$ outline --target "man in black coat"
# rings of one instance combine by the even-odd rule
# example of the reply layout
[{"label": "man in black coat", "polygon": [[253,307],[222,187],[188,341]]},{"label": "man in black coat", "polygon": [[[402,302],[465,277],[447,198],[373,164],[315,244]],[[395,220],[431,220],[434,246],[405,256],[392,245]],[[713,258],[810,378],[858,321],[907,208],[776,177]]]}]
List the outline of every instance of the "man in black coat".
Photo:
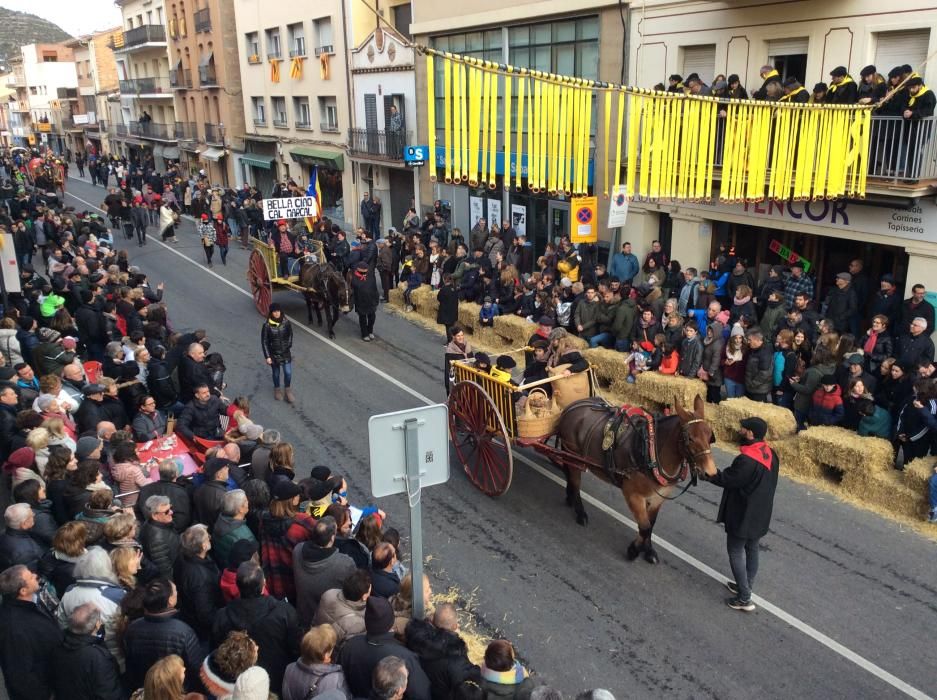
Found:
[{"label": "man in black coat", "polygon": [[[159,569],[160,577],[171,578],[180,547],[180,540],[179,535],[173,526],[173,508],[169,497],[161,494],[148,495],[145,501],[145,508],[148,514],[148,518],[141,529],[140,540],[145,557],[153,563]],[[141,493],[140,501],[144,500]]]},{"label": "man in black coat", "polygon": [[912,368],[922,362],[933,362],[935,355],[935,346],[930,337],[931,329],[922,317],[912,319],[909,329],[898,329],[898,332],[904,334],[899,337],[897,345],[897,357],[899,362]]},{"label": "man in black coat", "polygon": [[0,607],[0,663],[10,700],[47,700],[52,694],[53,661],[62,639],[62,633],[54,619],[33,601],[40,588],[38,576],[23,565],[17,565],[0,572],[0,594],[3,598],[3,603]]},{"label": "man in black coat", "polygon": [[163,460],[159,465],[159,481],[146,484],[141,489],[135,508],[135,514],[140,522],[145,522],[150,516],[147,501],[150,496],[159,495],[167,497],[170,502],[173,529],[178,533],[183,532],[191,522],[192,514],[190,490],[191,484],[190,480],[178,478],[176,463],[172,460]]},{"label": "man in black coat", "polygon": [[717,471],[716,475],[708,478],[711,483],[724,489],[718,512],[717,522],[724,523],[727,535],[727,547],[730,564],[735,580],[726,584],[733,596],[727,600],[727,605],[733,609],[749,612],[756,610],[751,598],[752,588],[758,569],[758,557],[759,539],[768,533],[779,472],[779,461],[777,455],[764,441],[768,425],[760,418],[744,418],[740,423],[741,452],[727,469]]},{"label": "man in black coat", "polygon": [[437,294],[438,307],[436,318],[436,322],[444,326],[446,334],[446,343],[450,342],[453,339],[450,330],[458,321],[458,290],[452,279],[451,275],[445,273],[442,278],[443,283]]},{"label": "man in black coat", "polygon": [[220,417],[225,414],[226,409],[224,404],[220,398],[211,394],[208,384],[203,383],[196,388],[194,398],[187,403],[180,416],[175,431],[190,441],[195,436],[208,440],[215,440],[221,438],[221,430]]},{"label": "man in black coat", "polygon": [[352,293],[355,310],[358,316],[361,337],[366,343],[375,340],[373,330],[380,297],[374,275],[367,262],[363,260],[356,265],[351,278]]},{"label": "man in black coat", "polygon": [[289,603],[264,594],[265,580],[262,568],[255,561],[246,561],[238,567],[236,580],[240,598],[233,600],[215,615],[212,631],[212,647],[216,649],[232,630],[245,631],[258,646],[257,664],[268,672],[272,692],[279,693],[285,669],[300,654],[300,643],[303,633],[296,611]]},{"label": "man in black coat", "polygon": [[118,662],[106,647],[102,636],[97,635],[103,628],[102,613],[94,603],[89,602],[75,608],[69,616],[64,640],[55,655],[53,666],[54,672],[53,686],[56,698],[69,698],[73,700],[121,700],[125,697],[121,684]]},{"label": "man in black coat", "polygon": [[193,629],[204,644],[209,642],[214,615],[221,607],[221,595],[219,584],[221,574],[213,558],[208,556],[211,546],[211,540],[206,527],[199,525],[193,525],[184,532],[181,538],[181,556],[176,560],[174,579],[176,583],[179,597],[179,617]]},{"label": "man in black coat", "polygon": [[16,431],[16,417],[18,410],[19,398],[14,388],[10,385],[0,386],[0,459],[6,461],[12,451],[10,448],[13,437]]},{"label": "man in black coat", "polygon": [[401,658],[410,673],[404,698],[408,700],[430,700],[432,696],[429,679],[422,669],[418,655],[401,644],[393,635],[394,611],[386,599],[371,595],[366,603],[365,616],[366,634],[353,636],[344,643],[338,661],[342,667],[350,690],[355,697],[368,697],[371,690],[372,675],[375,668],[382,659],[391,656]]},{"label": "man in black coat", "polygon": [[466,680],[480,681],[480,669],[468,659],[467,646],[458,633],[458,619],[454,606],[450,603],[442,603],[436,608],[432,624],[424,620],[413,620],[406,626],[406,641],[408,648],[420,655],[420,663],[430,682],[432,697],[437,698],[450,698],[457,687]]},{"label": "man in black coat", "polygon": [[195,490],[193,498],[194,504],[194,518],[195,522],[206,525],[209,529],[213,528],[221,512],[225,495],[227,491],[227,483],[230,467],[235,465],[229,460],[217,457],[212,457],[207,459],[204,466],[205,482]]},{"label": "man in black coat", "polygon": [[205,350],[201,343],[194,342],[189,345],[187,352],[181,359],[178,372],[180,386],[179,399],[184,403],[190,401],[193,397],[197,388],[203,384],[211,386],[211,371],[204,365]]},{"label": "man in black coat", "polygon": [[927,322],[927,328],[931,329],[935,328],[935,308],[926,298],[926,287],[922,284],[913,284],[911,296],[902,303],[900,309],[900,317],[897,324],[889,328],[889,332],[896,336],[906,332],[914,318],[921,317]]},{"label": "man in black coat", "polygon": [[96,431],[98,423],[108,418],[104,406],[105,386],[98,384],[87,384],[81,389],[84,398],[74,416],[78,433],[80,434],[88,432]]},{"label": "man in black coat", "polygon": [[44,549],[30,534],[35,522],[34,514],[29,504],[25,503],[17,503],[7,507],[4,513],[5,531],[0,537],[0,571],[16,565],[26,565],[34,568],[44,553]]},{"label": "man in black coat", "polygon": [[826,316],[833,324],[835,330],[841,333],[850,331],[850,320],[858,309],[858,302],[854,290],[851,285],[852,275],[846,271],[836,274],[835,287],[829,291],[826,302]]},{"label": "man in black coat", "polygon": [[196,634],[189,625],[177,618],[176,606],[177,596],[175,585],[170,581],[157,578],[146,585],[143,598],[144,616],[135,620],[127,627],[124,637],[124,645],[126,660],[126,676],[129,687],[138,688],[143,686],[146,673],[156,661],[171,654],[179,655],[183,660],[186,670],[185,689],[196,689],[198,682],[198,673],[204,654]]}]

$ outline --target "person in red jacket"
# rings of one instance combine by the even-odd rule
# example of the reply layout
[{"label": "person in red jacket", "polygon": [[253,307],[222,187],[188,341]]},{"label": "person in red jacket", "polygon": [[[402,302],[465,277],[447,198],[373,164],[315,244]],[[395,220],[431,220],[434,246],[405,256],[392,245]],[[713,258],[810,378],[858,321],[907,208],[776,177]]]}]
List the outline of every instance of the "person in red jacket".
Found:
[{"label": "person in red jacket", "polygon": [[219,212],[215,217],[214,225],[215,231],[215,244],[219,251],[221,259],[223,265],[226,265],[226,260],[228,252],[230,233],[230,228],[224,219],[223,214]]},{"label": "person in red jacket", "polygon": [[[231,548],[228,557],[227,567],[223,570],[220,580],[220,587],[224,603],[226,604],[233,600],[240,598],[240,592],[237,585],[237,572],[240,565],[248,561],[253,561],[259,564],[259,546],[257,542],[250,540],[238,540]],[[265,581],[262,595],[268,596],[269,592]]]},{"label": "person in red jacket", "polygon": [[808,419],[811,425],[837,425],[842,421],[845,415],[845,410],[842,398],[842,390],[836,379],[835,375],[829,374],[822,377],[820,381],[820,386],[814,391]]}]

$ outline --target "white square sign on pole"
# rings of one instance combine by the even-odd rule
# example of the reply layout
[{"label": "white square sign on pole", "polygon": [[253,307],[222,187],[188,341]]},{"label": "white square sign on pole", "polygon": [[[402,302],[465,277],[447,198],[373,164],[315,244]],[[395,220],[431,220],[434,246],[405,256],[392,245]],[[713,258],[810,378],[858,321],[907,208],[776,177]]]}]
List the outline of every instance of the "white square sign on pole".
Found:
[{"label": "white square sign on pole", "polygon": [[[416,581],[422,581],[423,558],[422,549],[421,487],[445,483],[449,477],[449,452],[448,409],[444,403],[412,409],[372,416],[368,423],[372,493],[376,498],[401,493],[406,493],[410,512],[411,558],[412,578]],[[413,619],[423,619],[424,613],[423,586],[413,586],[412,599]]]},{"label": "white square sign on pole", "polygon": [[610,206],[608,218],[608,228],[615,228],[624,227],[627,218],[628,210],[627,188],[626,185],[620,185],[614,189],[610,199]]}]

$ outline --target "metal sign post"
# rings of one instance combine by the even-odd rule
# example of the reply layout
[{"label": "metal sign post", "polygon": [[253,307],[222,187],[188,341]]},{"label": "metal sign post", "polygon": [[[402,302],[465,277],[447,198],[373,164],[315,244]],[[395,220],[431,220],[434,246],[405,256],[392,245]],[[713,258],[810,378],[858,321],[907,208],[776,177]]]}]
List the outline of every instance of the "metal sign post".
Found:
[{"label": "metal sign post", "polygon": [[410,512],[411,564],[413,619],[422,619],[425,614],[425,602],[423,598],[423,557],[421,497],[423,487],[445,483],[449,476],[449,463],[448,411],[445,404],[441,404],[374,416],[369,419],[369,442],[372,494],[377,498],[400,493],[406,493]]}]

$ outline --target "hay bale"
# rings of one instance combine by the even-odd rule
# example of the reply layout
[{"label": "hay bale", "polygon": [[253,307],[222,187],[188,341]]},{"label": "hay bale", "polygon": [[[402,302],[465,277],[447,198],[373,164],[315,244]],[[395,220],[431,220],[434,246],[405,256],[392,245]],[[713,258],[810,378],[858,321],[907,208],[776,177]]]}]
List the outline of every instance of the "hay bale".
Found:
[{"label": "hay bale", "polygon": [[663,408],[663,404],[649,400],[640,393],[635,383],[630,383],[623,377],[611,383],[608,388],[610,396],[606,398],[612,403],[623,404],[639,406],[651,412],[660,412]]},{"label": "hay bale", "polygon": [[933,476],[935,467],[937,467],[937,457],[931,456],[916,459],[906,465],[902,473],[904,483],[910,488],[925,494],[928,492],[930,478]]},{"label": "hay bale", "polygon": [[494,317],[494,330],[509,344],[513,347],[520,347],[525,345],[530,337],[536,330],[537,326],[524,318],[514,315],[506,315]]},{"label": "hay bale", "polygon": [[647,401],[672,406],[679,401],[684,408],[692,409],[696,396],[706,397],[706,385],[700,380],[661,374],[654,372],[645,372],[637,376],[635,384],[640,395]]},{"label": "hay bale", "polygon": [[624,381],[628,375],[629,370],[628,366],[624,361],[628,355],[617,351],[604,348],[590,348],[583,351],[583,355],[588,361],[593,370],[596,377],[603,386],[609,386],[618,381]]},{"label": "hay bale", "polygon": [[845,474],[841,487],[847,495],[880,511],[895,516],[899,516],[919,520],[928,515],[929,503],[926,490],[912,488],[905,482],[901,472],[892,469],[886,472],[861,473],[856,471]]},{"label": "hay bale", "polygon": [[479,665],[484,662],[485,651],[491,639],[479,632],[475,623],[474,609],[475,605],[475,591],[469,594],[467,599],[457,588],[450,588],[444,593],[435,593],[431,599],[435,607],[442,603],[450,603],[455,606],[459,620],[459,636],[465,641],[467,648],[467,656],[472,663]]},{"label": "hay bale", "polygon": [[746,398],[736,398],[726,400],[718,404],[718,410],[714,410],[712,406],[707,407],[707,417],[712,416],[709,421],[713,428],[718,440],[733,441],[739,428],[739,422],[745,418],[756,417],[762,418],[768,425],[767,440],[774,442],[791,436],[796,433],[796,422],[792,412],[785,408],[762,402],[756,402]]},{"label": "hay bale", "polygon": [[479,325],[474,330],[472,337],[472,343],[476,350],[480,350],[492,356],[493,361],[495,355],[500,354],[509,349],[508,345],[501,336],[496,333],[492,328]]},{"label": "hay bale", "polygon": [[782,475],[791,476],[812,481],[821,481],[825,479],[821,464],[803,453],[803,443],[795,436],[769,443],[778,455]]},{"label": "hay bale", "polygon": [[393,306],[402,308],[405,304],[403,294],[403,290],[399,288],[393,288],[389,290],[389,304]]},{"label": "hay bale", "polygon": [[[798,434],[803,444],[803,454],[821,464],[831,465],[844,474],[855,473],[859,480],[874,473],[883,473],[893,471],[894,459],[891,442],[881,438],[871,437],[860,437],[855,432],[842,428],[830,426],[814,426]],[[858,492],[856,496],[862,498]]]},{"label": "hay bale", "polygon": [[458,321],[469,333],[474,332],[479,325],[479,315],[481,307],[477,304],[472,302],[460,302],[458,309]]},{"label": "hay bale", "polygon": [[437,292],[427,285],[423,285],[411,293],[411,300],[417,312],[424,316],[435,318],[438,307],[438,302],[436,298]]}]

